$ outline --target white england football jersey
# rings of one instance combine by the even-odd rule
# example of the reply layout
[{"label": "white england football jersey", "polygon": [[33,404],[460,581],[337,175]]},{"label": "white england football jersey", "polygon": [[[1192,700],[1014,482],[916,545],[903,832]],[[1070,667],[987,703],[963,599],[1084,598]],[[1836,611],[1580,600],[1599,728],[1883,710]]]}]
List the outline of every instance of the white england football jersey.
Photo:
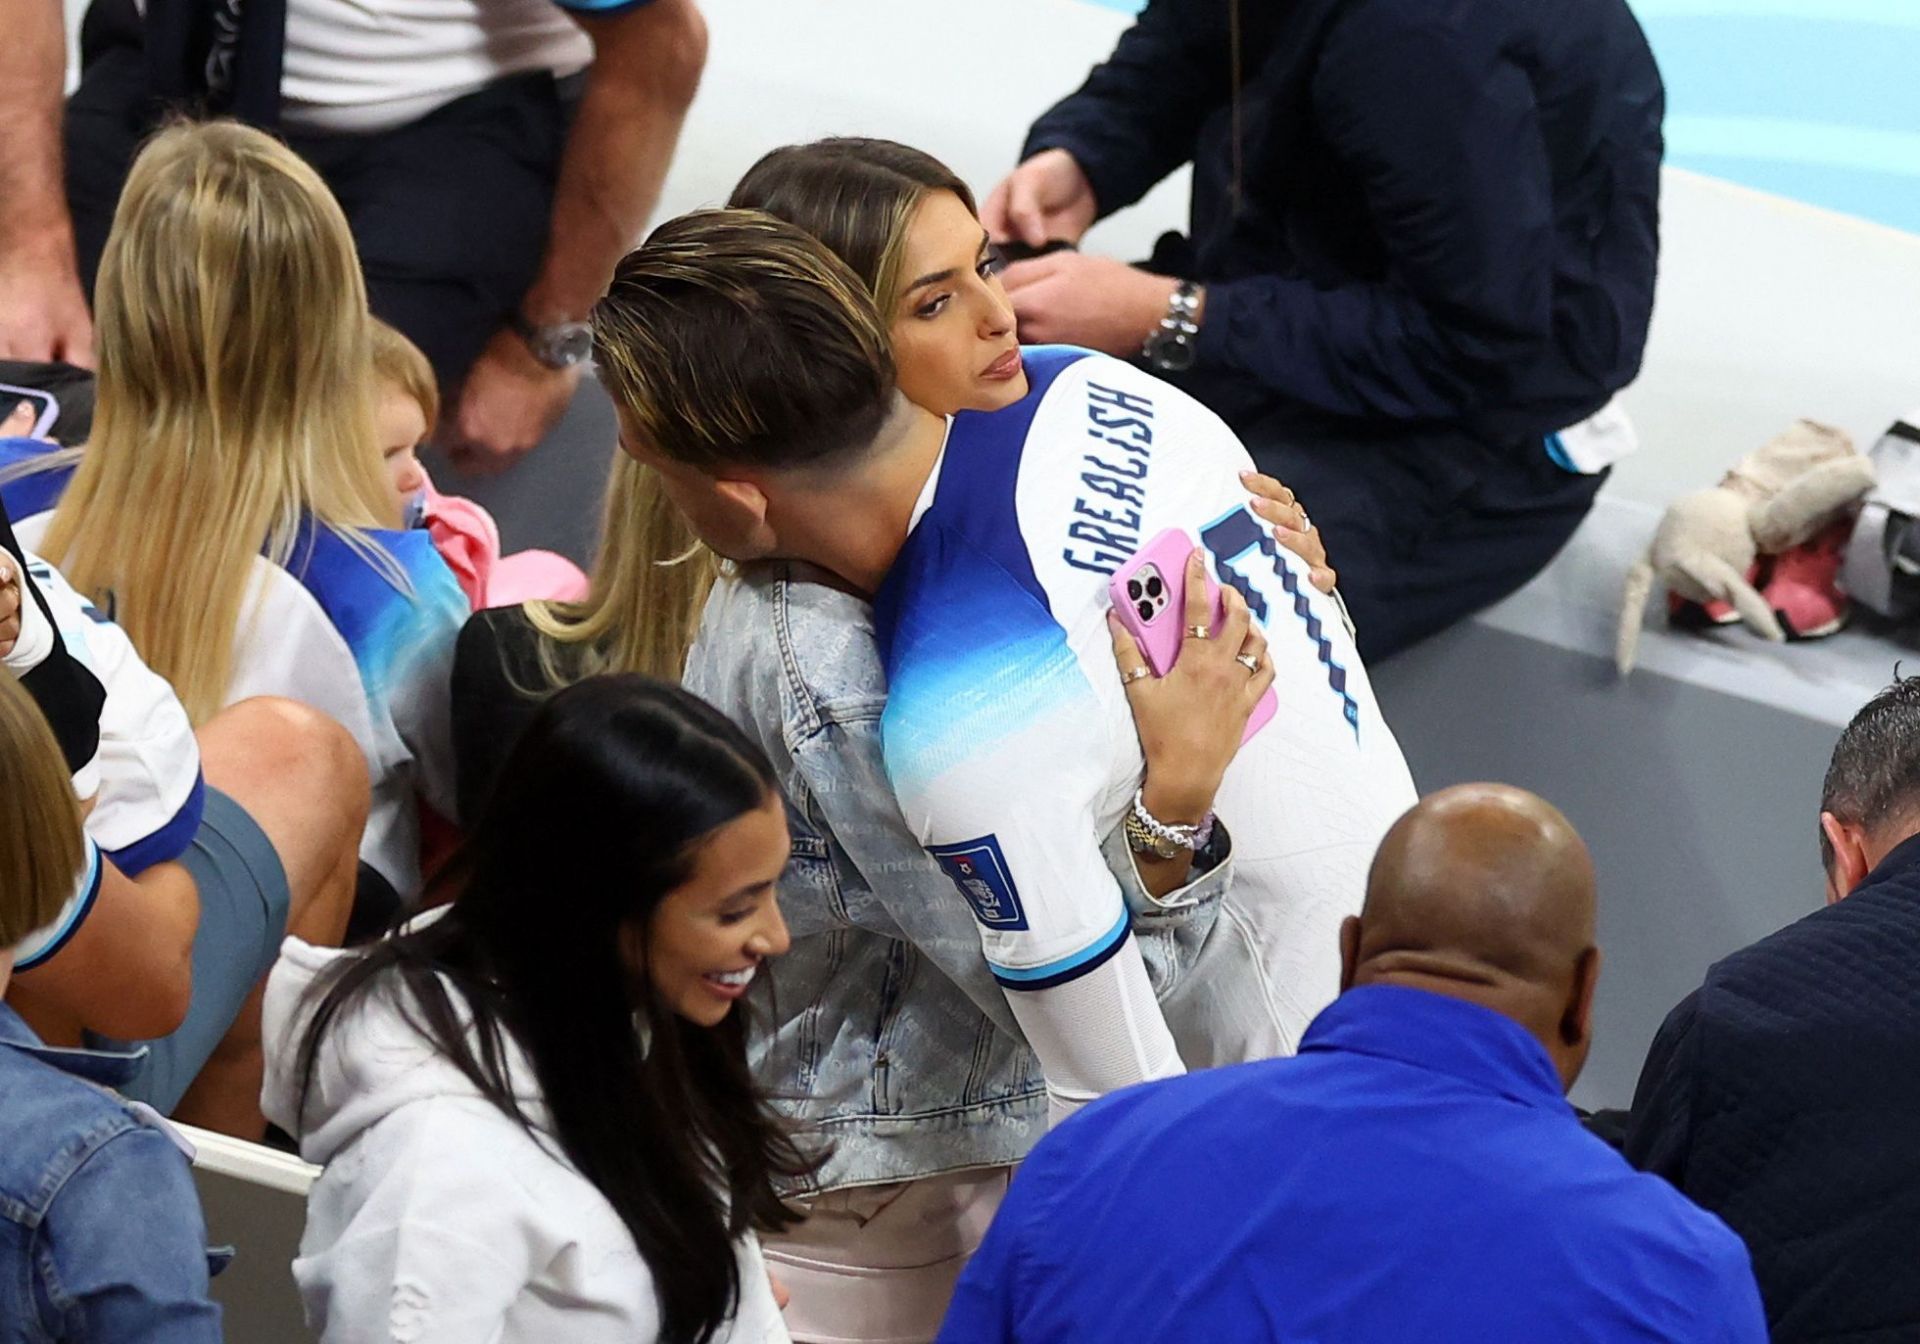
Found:
[{"label": "white england football jersey", "polygon": [[1110,574],[1164,528],[1183,527],[1206,547],[1216,579],[1241,591],[1265,632],[1276,671],[1277,716],[1239,752],[1215,806],[1234,836],[1235,879],[1215,935],[1245,939],[1248,984],[1200,996],[1202,1021],[1173,1023],[1188,1065],[1211,1064],[1292,1050],[1307,1022],[1337,992],[1339,921],[1360,908],[1367,870],[1384,831],[1416,798],[1410,775],[1334,603],[1311,588],[1306,569],[1249,510],[1239,474],[1254,464],[1230,429],[1192,398],[1121,361],[1062,346],[1028,350],[1029,396],[1003,412],[959,414],[915,513],[911,534],[875,601],[876,625],[890,684],[882,731],[887,766],[907,820],[974,907],[989,964],[1046,1065],[1065,1035],[1122,1031],[1129,1039],[1076,1072],[1079,1097],[1131,1080],[1113,1052],[1132,1055],[1136,1073],[1167,1072],[1165,1034],[1151,999],[1125,992],[1125,1022],[1047,1019],[1037,1001],[1093,976],[1133,978],[1129,916],[1098,843],[1124,816],[1144,763],[1105,624]]},{"label": "white england football jersey", "polygon": [[[352,734],[368,761],[373,797],[360,855],[405,897],[420,887],[419,804],[422,799],[445,817],[454,815],[449,678],[455,639],[471,608],[426,531],[369,530],[365,536],[386,554],[406,582],[400,587],[338,533],[306,520],[286,567],[256,556],[249,594],[240,620],[225,705],[255,696],[280,696],[298,701],[334,718]],[[24,545],[40,544],[73,471],[70,464],[0,480],[0,496]],[[144,666],[116,625],[107,640],[114,666],[137,670],[159,686],[175,712],[180,709],[169,688]],[[0,439],[0,468],[36,462],[55,449],[50,443]],[[129,721],[142,727],[158,693],[141,680],[148,699],[137,699],[108,681],[110,714],[116,699],[140,706]],[[115,837],[100,834],[107,793],[90,826],[117,867],[128,869]],[[174,775],[169,752],[146,754],[163,774]],[[183,714],[167,731],[193,742]],[[109,749],[108,720],[102,717],[102,757]]]}]

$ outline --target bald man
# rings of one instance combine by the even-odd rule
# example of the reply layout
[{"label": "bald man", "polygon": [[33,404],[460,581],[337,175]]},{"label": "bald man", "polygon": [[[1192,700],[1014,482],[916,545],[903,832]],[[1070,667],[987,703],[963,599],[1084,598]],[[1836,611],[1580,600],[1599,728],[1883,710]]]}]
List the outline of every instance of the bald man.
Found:
[{"label": "bald man", "polygon": [[1746,1250],[1726,1227],[1583,1132],[1564,1096],[1588,1054],[1593,993],[1599,972],[1592,859],[1568,820],[1543,800],[1508,786],[1473,784],[1431,795],[1395,823],[1374,859],[1364,911],[1341,927],[1342,993],[1309,1027],[1297,1057],[1235,1066],[1134,1088],[1096,1103],[1042,1142],[1024,1166],[959,1288],[939,1340],[953,1344],[1020,1344],[1311,1341],[1506,1344],[1635,1341],[1759,1344],[1767,1335]]}]

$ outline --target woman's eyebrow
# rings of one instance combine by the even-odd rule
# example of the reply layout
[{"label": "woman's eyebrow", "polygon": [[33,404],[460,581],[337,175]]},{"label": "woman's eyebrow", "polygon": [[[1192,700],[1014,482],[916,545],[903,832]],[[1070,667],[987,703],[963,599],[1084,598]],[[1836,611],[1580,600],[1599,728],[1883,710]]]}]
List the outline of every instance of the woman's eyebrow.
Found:
[{"label": "woman's eyebrow", "polygon": [[958,273],[958,268],[949,267],[945,269],[925,275],[913,281],[906,286],[906,293],[943,281],[950,279]]},{"label": "woman's eyebrow", "polygon": [[[923,287],[953,278],[962,268],[951,267],[922,276],[905,286],[903,292],[910,293]],[[986,252],[991,246],[991,235],[983,229],[979,246],[975,255]]]}]

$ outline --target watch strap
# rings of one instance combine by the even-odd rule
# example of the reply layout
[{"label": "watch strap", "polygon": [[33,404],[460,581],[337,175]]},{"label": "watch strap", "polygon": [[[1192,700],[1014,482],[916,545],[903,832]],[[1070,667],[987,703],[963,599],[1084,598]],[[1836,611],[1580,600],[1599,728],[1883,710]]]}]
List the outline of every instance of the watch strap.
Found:
[{"label": "watch strap", "polygon": [[1136,791],[1124,823],[1125,834],[1131,848],[1136,852],[1149,854],[1162,859],[1170,859],[1185,851],[1203,851],[1211,838],[1214,828],[1214,816],[1210,811],[1199,823],[1192,825],[1161,822],[1145,808],[1142,789]]},{"label": "watch strap", "polygon": [[1155,369],[1163,371],[1181,371],[1192,366],[1199,329],[1199,310],[1201,287],[1193,280],[1181,280],[1169,297],[1167,311],[1143,342],[1142,355]]}]

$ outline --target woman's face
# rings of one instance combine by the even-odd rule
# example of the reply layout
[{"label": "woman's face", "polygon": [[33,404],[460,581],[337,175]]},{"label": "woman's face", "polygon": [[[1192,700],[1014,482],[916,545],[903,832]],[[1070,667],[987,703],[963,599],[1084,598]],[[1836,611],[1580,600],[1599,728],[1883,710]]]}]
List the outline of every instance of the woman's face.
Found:
[{"label": "woman's face", "polygon": [[762,806],[719,827],[700,843],[689,878],[665,897],[652,915],[646,940],[647,973],[657,993],[681,1016],[703,1026],[717,1025],[746,992],[764,960],[785,953],[791,941],[776,901],[776,883],[786,864],[791,843],[779,798],[770,795]]},{"label": "woman's face", "polygon": [[1028,392],[1010,303],[998,276],[1000,261],[979,221],[954,192],[942,190],[927,194],[910,223],[902,255],[902,288],[889,322],[900,390],[910,401],[938,414],[1003,408]]}]

